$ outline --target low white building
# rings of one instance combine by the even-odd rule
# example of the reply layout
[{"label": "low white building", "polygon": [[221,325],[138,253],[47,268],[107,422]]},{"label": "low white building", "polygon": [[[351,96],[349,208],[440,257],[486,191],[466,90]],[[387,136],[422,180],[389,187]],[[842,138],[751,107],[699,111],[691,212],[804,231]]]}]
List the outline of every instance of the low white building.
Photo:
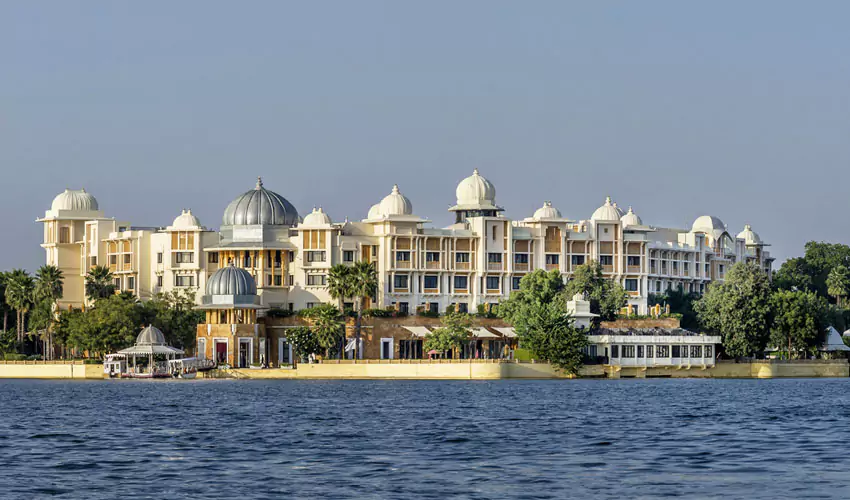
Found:
[{"label": "low white building", "polygon": [[602,329],[587,337],[590,343],[588,354],[592,357],[603,357],[608,365],[628,367],[706,367],[715,365],[716,346],[722,342],[720,336],[713,336],[695,333],[680,328],[672,329]]}]

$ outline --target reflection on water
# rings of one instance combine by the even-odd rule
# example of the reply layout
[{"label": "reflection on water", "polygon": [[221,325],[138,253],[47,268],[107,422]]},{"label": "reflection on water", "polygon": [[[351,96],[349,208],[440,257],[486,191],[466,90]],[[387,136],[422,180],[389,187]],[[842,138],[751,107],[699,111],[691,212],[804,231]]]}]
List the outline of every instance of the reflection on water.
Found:
[{"label": "reflection on water", "polygon": [[444,381],[106,381],[102,382],[0,381],[0,496],[14,498],[50,496],[101,498],[273,498],[282,496],[348,498],[444,498],[451,495],[475,498],[621,498],[675,496],[706,498],[850,497],[850,459],[843,446],[850,427],[850,379],[817,380],[627,380],[454,382]]}]

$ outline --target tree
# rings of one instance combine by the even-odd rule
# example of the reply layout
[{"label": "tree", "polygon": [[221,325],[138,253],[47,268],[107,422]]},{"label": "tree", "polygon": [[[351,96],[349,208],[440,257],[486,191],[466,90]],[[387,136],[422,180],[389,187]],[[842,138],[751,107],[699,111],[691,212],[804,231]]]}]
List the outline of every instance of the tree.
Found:
[{"label": "tree", "polygon": [[150,300],[141,304],[141,311],[143,323],[152,325],[162,331],[168,344],[174,346],[185,348],[194,345],[197,333],[197,325],[203,321],[203,312],[195,309],[195,293],[190,290],[175,290],[170,292],[158,293]]},{"label": "tree", "polygon": [[6,303],[16,311],[17,315],[17,341],[19,345],[23,345],[25,329],[25,321],[26,315],[33,303],[34,287],[34,281],[27,271],[20,269],[16,269],[11,272],[6,282],[5,297]]},{"label": "tree", "polygon": [[616,319],[621,308],[627,304],[627,293],[619,284],[611,280],[604,278],[601,265],[596,261],[576,267],[572,278],[565,287],[565,296],[571,297],[579,293],[587,297],[591,305],[591,312],[599,314],[602,321],[611,321]]},{"label": "tree", "polygon": [[115,286],[113,282],[113,275],[107,266],[94,266],[87,273],[85,279],[85,292],[88,299],[92,301],[97,301],[98,299],[107,298],[115,294]]},{"label": "tree", "polygon": [[826,336],[828,305],[825,299],[812,292],[780,290],[773,293],[770,303],[773,314],[773,321],[770,336],[771,345],[780,349],[785,348],[788,360],[794,355],[798,358],[800,353],[813,350],[822,345]]},{"label": "tree", "polygon": [[312,354],[317,354],[321,352],[322,347],[319,343],[317,338],[309,327],[299,326],[287,330],[287,340],[292,347],[294,355],[300,358],[306,357]]},{"label": "tree", "polygon": [[669,305],[671,313],[680,314],[682,317],[680,321],[681,327],[687,329],[698,328],[699,325],[696,313],[694,309],[694,303],[699,300],[701,296],[697,293],[686,293],[680,288],[668,289],[665,293],[659,294],[651,294],[648,298],[648,304],[650,307],[657,304],[664,305]]},{"label": "tree", "polygon": [[441,327],[436,328],[425,337],[424,348],[427,352],[434,350],[440,352],[442,357],[450,350],[455,350],[461,347],[463,343],[468,342],[472,332],[472,319],[468,314],[456,312],[451,312],[444,314],[441,318]]},{"label": "tree", "polygon": [[786,260],[778,270],[773,274],[773,283],[776,288],[782,290],[789,290],[810,291],[814,290],[812,279],[813,272],[803,256]]},{"label": "tree", "polygon": [[694,305],[699,319],[705,329],[721,336],[724,349],[729,356],[739,357],[753,355],[763,351],[767,343],[770,331],[771,320],[770,296],[771,292],[768,275],[756,264],[740,262],[731,267],[725,281],[712,283],[703,297]]},{"label": "tree", "polygon": [[828,297],[826,280],[831,270],[836,267],[843,266],[850,269],[850,246],[842,244],[838,244],[810,241],[805,246],[805,259],[810,271],[814,288],[821,297]]},{"label": "tree", "polygon": [[52,336],[55,319],[55,313],[57,306],[57,301],[62,298],[64,286],[64,276],[62,271],[58,267],[51,265],[44,265],[36,271],[35,296],[37,300],[49,302],[49,315],[43,329],[46,330],[46,334],[44,354],[46,359],[53,359],[53,353],[54,349]]},{"label": "tree", "polygon": [[[583,349],[587,344],[586,332],[575,328],[572,319],[566,312],[566,288],[558,271],[546,272],[539,269],[521,278],[520,289],[512,293],[508,299],[501,302],[497,313],[514,327],[521,345],[533,352],[537,358],[549,362],[558,369],[571,374],[577,373],[582,364]],[[585,278],[592,269],[586,268],[582,272],[583,277],[574,287],[576,293],[590,293],[606,285],[598,283],[588,285],[589,280]]]},{"label": "tree", "polygon": [[842,306],[843,298],[847,296],[850,291],[850,271],[843,265],[839,265],[830,269],[826,282],[828,294],[836,300],[836,304],[840,307]]},{"label": "tree", "polygon": [[366,299],[372,297],[376,294],[378,285],[377,271],[373,263],[361,260],[355,263],[350,269],[349,275],[350,285],[349,290],[352,296],[356,298],[356,319],[355,321],[356,357],[359,357],[359,353],[362,323],[362,316],[365,305]]},{"label": "tree", "polygon": [[338,300],[338,307],[340,311],[344,311],[344,299],[353,296],[352,289],[352,278],[351,267],[343,264],[335,264],[329,271],[327,278],[328,291],[331,297]]},{"label": "tree", "polygon": [[2,310],[3,318],[2,328],[3,332],[8,331],[8,318],[9,312],[13,309],[6,303],[5,295],[6,285],[11,276],[11,273],[5,272],[0,272],[0,310]]},{"label": "tree", "polygon": [[325,356],[330,357],[333,349],[335,349],[345,337],[345,322],[341,313],[337,307],[331,304],[321,304],[313,308],[306,310],[303,315],[309,319],[311,326],[310,328],[314,335],[320,347],[325,350]]}]

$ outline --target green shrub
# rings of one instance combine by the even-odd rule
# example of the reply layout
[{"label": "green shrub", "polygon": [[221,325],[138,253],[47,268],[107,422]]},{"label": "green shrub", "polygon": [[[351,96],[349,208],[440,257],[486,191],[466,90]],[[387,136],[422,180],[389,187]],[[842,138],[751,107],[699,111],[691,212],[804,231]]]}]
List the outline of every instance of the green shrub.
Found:
[{"label": "green shrub", "polygon": [[296,313],[287,309],[279,308],[271,308],[265,312],[267,317],[276,318],[284,318],[292,316]]},{"label": "green shrub", "polygon": [[394,317],[396,314],[396,310],[389,308],[384,309],[376,308],[371,309],[366,309],[362,312],[364,317],[372,317],[383,318]]},{"label": "green shrub", "polygon": [[436,318],[440,317],[440,313],[436,311],[424,310],[418,314],[419,316],[431,318]]},{"label": "green shrub", "polygon": [[22,361],[27,359],[27,356],[25,354],[11,353],[5,353],[2,358],[6,361]]}]

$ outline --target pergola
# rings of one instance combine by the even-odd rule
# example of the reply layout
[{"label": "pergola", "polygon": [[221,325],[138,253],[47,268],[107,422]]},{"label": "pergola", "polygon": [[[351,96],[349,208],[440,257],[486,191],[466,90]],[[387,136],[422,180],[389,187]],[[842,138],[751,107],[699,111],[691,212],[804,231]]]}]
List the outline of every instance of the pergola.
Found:
[{"label": "pergola", "polygon": [[163,355],[170,360],[185,352],[182,350],[166,345],[164,336],[161,331],[152,326],[148,326],[138,335],[137,340],[134,346],[121,350],[117,354],[133,358],[133,373],[137,374],[136,357],[144,357],[148,358],[148,367],[150,375],[154,376],[154,356],[159,355]]}]

